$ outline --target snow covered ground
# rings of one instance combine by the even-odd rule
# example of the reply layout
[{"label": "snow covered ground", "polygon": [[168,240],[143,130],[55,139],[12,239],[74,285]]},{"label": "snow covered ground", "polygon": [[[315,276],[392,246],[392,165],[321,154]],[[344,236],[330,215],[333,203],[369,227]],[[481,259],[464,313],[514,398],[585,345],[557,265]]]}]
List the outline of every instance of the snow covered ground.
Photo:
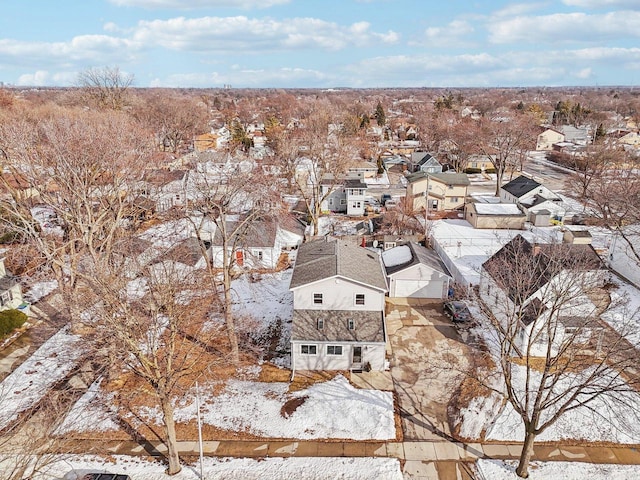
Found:
[{"label": "snow covered ground", "polygon": [[640,348],[640,290],[634,286],[623,282],[615,282],[618,287],[610,292],[611,298],[611,305],[610,309],[604,312],[601,317],[605,321],[634,345]]},{"label": "snow covered ground", "polygon": [[[575,462],[539,462],[533,461],[530,467],[530,480],[617,480],[629,480],[638,478],[639,465],[598,464]],[[518,462],[483,459],[479,459],[476,464],[480,480],[521,480],[514,471]]]},{"label": "snow covered ground", "polygon": [[[269,479],[288,480],[366,480],[370,479],[403,480],[399,460],[390,458],[354,458],[342,457],[338,458],[322,457],[315,458],[303,457],[254,459],[244,458],[217,458],[205,457],[203,464],[204,477],[208,480],[265,480]],[[30,478],[34,480],[78,480],[88,472],[104,472],[129,475],[134,480],[199,480],[200,463],[184,465],[181,472],[173,476],[165,475],[166,465],[156,461],[147,460],[139,457],[112,456],[107,460],[97,456],[64,455],[55,460],[38,474]],[[0,458],[0,468],[10,462],[12,458]]]},{"label": "snow covered ground", "polygon": [[[249,381],[229,380],[219,395],[212,394],[215,385],[200,385],[201,415],[204,424],[232,431],[244,431],[258,436],[271,438],[383,440],[396,438],[392,393],[373,390],[355,389],[342,375],[329,381],[315,384],[306,389],[289,393],[289,384],[282,382],[269,383]],[[113,431],[117,428],[113,416],[109,412],[109,397],[99,390],[99,385],[94,384],[91,388],[76,404],[68,415],[57,433],[61,434],[70,431]],[[175,416],[177,422],[192,422],[196,417],[195,389],[191,389],[176,403]],[[286,402],[293,399],[304,399],[303,403],[287,417],[281,415],[281,409]],[[161,416],[158,408],[145,408],[140,416],[159,425]]]},{"label": "snow covered ground", "polygon": [[32,285],[30,289],[24,294],[24,298],[31,303],[37,302],[58,288],[58,284],[57,280],[50,280],[36,283]]},{"label": "snow covered ground", "polygon": [[67,329],[63,329],[54,335],[46,342],[30,357],[0,383],[0,401],[2,405],[0,412],[0,429],[5,428],[23,412],[36,405],[46,394],[48,390],[75,368],[79,357],[83,354],[83,350],[80,337],[70,334]]},{"label": "snow covered ground", "polygon": [[[567,412],[555,423],[536,438],[541,441],[552,441],[566,439],[623,443],[629,444],[640,443],[640,393],[619,392],[615,394],[619,401],[613,401],[609,398],[602,397],[596,400],[587,407],[583,407]],[[521,418],[501,396],[493,392],[489,397],[476,397],[460,413],[460,435],[470,439],[479,439],[484,430],[486,440],[513,441],[521,441],[525,438]],[[485,318],[480,310],[473,302],[469,302],[470,311],[479,324],[472,329],[475,336],[480,336],[494,358],[499,357],[499,346],[492,330],[482,326],[488,324],[489,320]],[[514,366],[514,385],[524,385],[525,367]],[[492,378],[494,388],[499,390],[503,389],[503,378],[497,373]],[[576,380],[576,374],[569,373],[564,381],[569,383]]]}]

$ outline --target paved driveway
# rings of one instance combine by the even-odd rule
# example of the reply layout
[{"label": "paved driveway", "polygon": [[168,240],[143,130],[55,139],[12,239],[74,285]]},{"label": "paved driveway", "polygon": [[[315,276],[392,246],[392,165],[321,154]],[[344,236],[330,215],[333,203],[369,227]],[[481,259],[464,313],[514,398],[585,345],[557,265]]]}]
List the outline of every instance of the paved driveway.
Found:
[{"label": "paved driveway", "polygon": [[397,299],[387,299],[387,323],[390,342],[391,373],[396,391],[398,395],[405,441],[417,441],[449,438],[450,430],[447,415],[447,406],[464,376],[463,372],[469,367],[469,349],[462,341],[456,329],[448,318],[443,315],[442,301]]}]

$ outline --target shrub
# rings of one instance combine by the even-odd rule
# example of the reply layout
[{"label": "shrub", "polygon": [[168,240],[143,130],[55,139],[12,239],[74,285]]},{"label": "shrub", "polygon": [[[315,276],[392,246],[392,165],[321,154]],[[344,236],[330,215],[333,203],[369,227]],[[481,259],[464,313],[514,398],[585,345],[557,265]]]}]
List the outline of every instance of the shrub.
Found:
[{"label": "shrub", "polygon": [[26,314],[18,310],[14,309],[10,309],[8,310],[0,311],[0,336],[3,336],[22,326],[26,322],[27,318]]},{"label": "shrub", "polygon": [[464,171],[464,173],[469,174],[476,174],[481,173],[481,169],[479,168],[466,168]]}]

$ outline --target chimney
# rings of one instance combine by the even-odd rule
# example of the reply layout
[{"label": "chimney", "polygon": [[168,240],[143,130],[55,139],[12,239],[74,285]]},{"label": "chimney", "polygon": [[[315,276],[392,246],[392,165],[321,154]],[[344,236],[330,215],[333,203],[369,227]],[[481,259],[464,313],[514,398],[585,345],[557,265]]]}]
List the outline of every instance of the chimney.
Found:
[{"label": "chimney", "polygon": [[533,246],[533,255],[536,256],[540,254],[541,250],[541,246],[537,243],[536,242]]}]

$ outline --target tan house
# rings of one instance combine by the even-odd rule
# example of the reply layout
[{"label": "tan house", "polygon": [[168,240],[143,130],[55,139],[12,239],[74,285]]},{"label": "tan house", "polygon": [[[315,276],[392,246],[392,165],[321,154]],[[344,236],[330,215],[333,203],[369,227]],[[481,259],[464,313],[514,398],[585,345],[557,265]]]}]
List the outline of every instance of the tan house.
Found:
[{"label": "tan house", "polygon": [[618,139],[619,144],[628,145],[636,147],[640,146],[640,135],[635,132],[631,132]]},{"label": "tan house", "polygon": [[199,152],[210,150],[217,150],[220,146],[219,144],[220,136],[216,134],[210,133],[200,135],[196,136],[194,140],[194,149]]},{"label": "tan house", "polygon": [[565,141],[565,136],[564,134],[553,129],[548,129],[538,135],[537,139],[536,150],[539,151],[553,151],[553,144],[559,143]]},{"label": "tan house", "polygon": [[516,204],[470,202],[465,205],[465,218],[475,229],[523,229],[527,216],[520,210]]},{"label": "tan house", "polygon": [[407,176],[407,191],[406,198],[412,202],[414,210],[426,209],[430,212],[434,212],[455,210],[463,207],[467,193],[467,189],[470,183],[466,174],[453,173],[449,172],[439,173],[432,173],[419,172]]}]

